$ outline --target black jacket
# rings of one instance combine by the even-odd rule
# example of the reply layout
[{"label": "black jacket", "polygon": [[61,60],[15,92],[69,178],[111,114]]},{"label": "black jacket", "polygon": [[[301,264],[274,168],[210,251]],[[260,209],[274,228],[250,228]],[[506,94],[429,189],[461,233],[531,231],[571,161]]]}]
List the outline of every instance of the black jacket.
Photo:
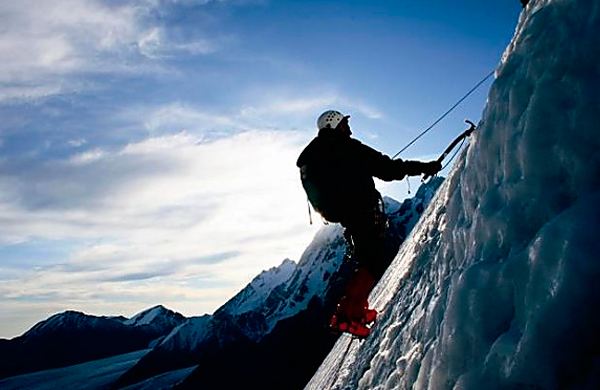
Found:
[{"label": "black jacket", "polygon": [[301,170],[302,182],[312,205],[323,217],[331,222],[342,222],[347,214],[361,210],[372,209],[380,196],[375,187],[373,176],[385,181],[400,180],[407,175],[419,175],[422,171],[424,163],[413,161],[393,160],[389,157],[336,130],[324,129],[309,144],[300,155],[297,161],[297,165]]}]

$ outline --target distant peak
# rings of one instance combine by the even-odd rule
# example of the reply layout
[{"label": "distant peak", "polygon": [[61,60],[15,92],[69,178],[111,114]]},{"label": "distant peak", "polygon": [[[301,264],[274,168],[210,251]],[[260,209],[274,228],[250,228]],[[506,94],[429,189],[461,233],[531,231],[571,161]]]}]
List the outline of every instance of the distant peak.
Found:
[{"label": "distant peak", "polygon": [[150,312],[157,311],[164,312],[171,311],[164,306],[160,304],[154,306],[144,312]]},{"label": "distant peak", "polygon": [[100,318],[98,317],[91,316],[79,311],[69,310],[55,314],[35,325],[22,336],[34,336],[61,329],[73,328],[73,327],[77,328],[88,324]]},{"label": "distant peak", "polygon": [[135,315],[129,319],[122,322],[126,325],[130,325],[137,326],[157,324],[166,322],[170,323],[174,321],[174,324],[184,320],[186,318],[179,313],[171,310],[160,304],[143,311]]},{"label": "distant peak", "polygon": [[80,311],[70,310],[66,310],[66,311],[58,313],[48,318],[50,319],[60,317],[75,317],[86,316],[86,314]]}]

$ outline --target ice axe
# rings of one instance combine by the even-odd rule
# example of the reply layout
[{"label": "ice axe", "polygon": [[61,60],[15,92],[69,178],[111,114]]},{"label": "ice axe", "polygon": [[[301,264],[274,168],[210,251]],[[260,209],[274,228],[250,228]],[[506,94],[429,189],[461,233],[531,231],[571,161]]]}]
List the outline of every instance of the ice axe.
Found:
[{"label": "ice axe", "polygon": [[[471,126],[461,134],[455,139],[453,141],[445,150],[436,161],[441,164],[442,162],[452,150],[456,147],[458,143],[462,141],[466,138],[469,137],[476,128],[476,125],[468,119],[464,121]],[[421,181],[426,181],[431,175],[425,175]]]}]

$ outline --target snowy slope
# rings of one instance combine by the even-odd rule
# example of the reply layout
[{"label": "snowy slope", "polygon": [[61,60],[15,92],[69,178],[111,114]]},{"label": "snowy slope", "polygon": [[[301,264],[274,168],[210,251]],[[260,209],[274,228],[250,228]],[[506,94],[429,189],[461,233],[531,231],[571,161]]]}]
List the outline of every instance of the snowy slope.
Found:
[{"label": "snowy slope", "polygon": [[103,389],[110,385],[124,372],[134,365],[148,350],[142,350],[113,357],[80,364],[69,367],[43,371],[13,377],[8,379],[0,380],[0,389],[5,390],[16,390],[20,389],[39,390],[76,389],[96,390]]},{"label": "snowy slope", "polygon": [[[226,319],[262,309],[273,290],[285,283],[296,268],[296,263],[286,258],[280,266],[264,271],[256,277],[243,289],[219,309],[217,316],[219,312],[225,314]],[[171,331],[161,342],[156,349],[164,351],[192,353],[209,339],[215,336],[215,328],[219,328],[220,324],[219,320],[210,315],[189,318]],[[260,333],[252,332],[247,328],[249,337],[255,336],[260,337]]]},{"label": "snowy slope", "polygon": [[[337,335],[330,332],[328,324],[335,307],[345,287],[345,282],[354,269],[353,263],[346,258],[347,248],[340,225],[332,224],[322,227],[308,246],[288,280],[273,289],[264,304],[247,313],[257,313],[259,319],[265,319],[266,327],[260,338],[252,339],[257,341],[250,344],[236,343],[223,348],[212,356],[197,356],[205,361],[176,389],[225,388],[297,389],[304,386],[335,343]],[[444,179],[437,178],[431,182],[421,187],[414,198],[405,201],[401,204],[391,199],[385,199],[390,226],[387,232],[383,256],[389,264],[392,260],[400,245]],[[227,372],[236,372],[233,377]]]},{"label": "snowy slope", "polygon": [[264,271],[256,277],[241,291],[224,305],[223,309],[232,315],[237,315],[242,314],[263,306],[271,293],[275,288],[288,280],[296,268],[296,263],[286,258],[280,266]]},{"label": "snowy slope", "polygon": [[[325,226],[318,232],[303,254],[298,264],[284,284],[279,286],[279,300],[272,296],[270,302],[265,302],[261,309],[267,321],[267,332],[273,329],[278,322],[296,315],[307,308],[311,300],[315,297],[323,298],[332,287],[329,282],[330,278],[338,272],[345,259],[347,248],[343,235],[343,228],[338,224]],[[400,242],[406,237],[406,233],[412,229],[424,211],[424,205],[428,204],[442,181],[439,177],[430,183],[421,187],[414,198],[406,200],[401,204],[390,198],[385,198],[385,209],[390,221],[390,228],[388,232],[389,241]]]},{"label": "snowy slope", "polygon": [[[325,327],[320,323],[330,317],[330,308],[324,311],[322,303],[315,306],[315,302],[326,300],[330,293],[343,285],[343,278],[336,276],[344,260],[346,248],[339,225],[329,225],[322,228],[297,264],[287,259],[279,266],[263,272],[213,315],[186,318],[159,305],[146,310],[130,318],[120,317],[98,317],[72,311],[57,314],[36,325],[18,340],[7,342],[27,341],[28,346],[49,338],[53,341],[57,332],[71,338],[73,333],[79,333],[78,343],[67,342],[60,344],[62,350],[68,345],[85,346],[88,341],[100,342],[103,348],[115,342],[122,346],[126,340],[107,338],[98,338],[98,334],[108,329],[127,330],[126,337],[128,342],[141,332],[164,335],[150,344],[151,349],[63,368],[12,377],[0,382],[0,388],[18,389],[84,388],[93,390],[117,385],[130,390],[137,389],[157,390],[171,388],[186,379],[196,368],[198,359],[208,362],[223,362],[212,366],[217,377],[237,367],[242,364],[248,371],[245,376],[239,376],[240,383],[246,383],[250,377],[264,388],[277,388],[272,379],[278,377],[281,383],[298,383],[294,388],[303,386],[336,339],[327,332],[329,343],[321,343],[322,338],[315,337],[315,328],[322,334]],[[415,197],[400,203],[386,197],[386,208],[391,224],[388,234],[391,247],[390,260],[408,231],[412,228],[443,180],[439,178],[421,187]],[[299,363],[291,364],[290,358],[281,359],[282,355],[295,349],[294,357]],[[44,347],[48,360],[55,362],[57,354]],[[247,350],[249,336],[256,337],[251,351]],[[240,351],[249,355],[253,362],[239,358]],[[337,301],[335,294],[328,299],[330,307]],[[29,359],[43,354],[29,351]],[[308,368],[302,377],[300,365]],[[66,357],[73,357],[66,347]],[[270,378],[270,384],[264,384],[266,378]],[[97,350],[96,346],[87,349]]]},{"label": "snowy slope", "polygon": [[211,315],[205,315],[203,316],[190,318],[180,325],[172,330],[159,345],[160,348],[168,350],[181,351],[191,351],[197,348],[202,343],[209,333]]},{"label": "snowy slope", "polygon": [[[310,301],[315,297],[323,298],[331,287],[328,281],[340,268],[345,257],[347,248],[340,224],[322,226],[304,252],[298,264],[288,259],[284,260],[281,265],[262,272],[250,283],[216,312],[215,317],[225,316],[226,319],[237,318],[242,315],[250,315],[255,322],[252,327],[240,327],[250,339],[257,341],[271,332],[280,321],[293,317],[307,308]],[[427,185],[421,186],[414,198],[406,200],[401,204],[390,198],[385,198],[387,212],[392,224],[392,232],[400,240],[404,239],[407,233],[416,223],[424,209],[423,205],[429,202],[442,181],[438,178]],[[166,351],[193,351],[214,335],[213,329],[221,324],[217,318],[204,316],[189,319],[186,323],[174,329],[157,348]]]},{"label": "snowy slope", "polygon": [[371,336],[362,343],[341,337],[306,389],[600,389],[600,239],[600,57],[600,0],[532,0],[521,16],[517,31],[499,66],[484,115],[468,151],[462,156],[372,295],[373,302],[383,313]]},{"label": "snowy slope", "polygon": [[185,317],[179,313],[170,310],[161,305],[156,306],[143,311],[129,319],[124,320],[123,324],[131,326],[150,326],[155,328],[166,329],[170,330],[179,325],[185,321]]},{"label": "snowy slope", "polygon": [[172,390],[177,385],[187,378],[189,375],[196,367],[195,366],[164,373],[132,385],[123,388],[120,390]]},{"label": "snowy slope", "polygon": [[325,226],[316,234],[314,239],[304,252],[298,265],[288,281],[282,288],[282,294],[285,298],[276,301],[264,308],[269,330],[271,329],[281,320],[292,317],[306,308],[313,297],[324,297],[326,291],[329,286],[327,282],[329,277],[339,269],[346,253],[346,244],[342,236],[342,228],[338,225]]}]

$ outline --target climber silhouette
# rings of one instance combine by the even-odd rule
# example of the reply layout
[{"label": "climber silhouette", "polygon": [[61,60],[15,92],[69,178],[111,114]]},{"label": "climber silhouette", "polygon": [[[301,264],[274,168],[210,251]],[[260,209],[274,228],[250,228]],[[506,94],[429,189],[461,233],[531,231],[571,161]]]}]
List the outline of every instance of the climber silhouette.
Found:
[{"label": "climber silhouette", "polygon": [[313,208],[327,221],[341,224],[345,229],[344,236],[353,250],[353,258],[358,265],[348,284],[330,324],[333,328],[352,333],[360,337],[366,337],[370,332],[368,324],[374,321],[377,313],[368,307],[368,296],[375,283],[386,269],[382,256],[383,239],[387,222],[383,209],[381,194],[375,188],[374,177],[387,181],[400,180],[409,175],[434,175],[441,170],[441,163],[437,161],[429,162],[394,160],[351,137],[352,133],[349,123],[350,117],[334,110],[329,110],[320,115],[317,121],[318,135],[304,148],[297,161],[297,165],[300,169],[303,187]]}]

